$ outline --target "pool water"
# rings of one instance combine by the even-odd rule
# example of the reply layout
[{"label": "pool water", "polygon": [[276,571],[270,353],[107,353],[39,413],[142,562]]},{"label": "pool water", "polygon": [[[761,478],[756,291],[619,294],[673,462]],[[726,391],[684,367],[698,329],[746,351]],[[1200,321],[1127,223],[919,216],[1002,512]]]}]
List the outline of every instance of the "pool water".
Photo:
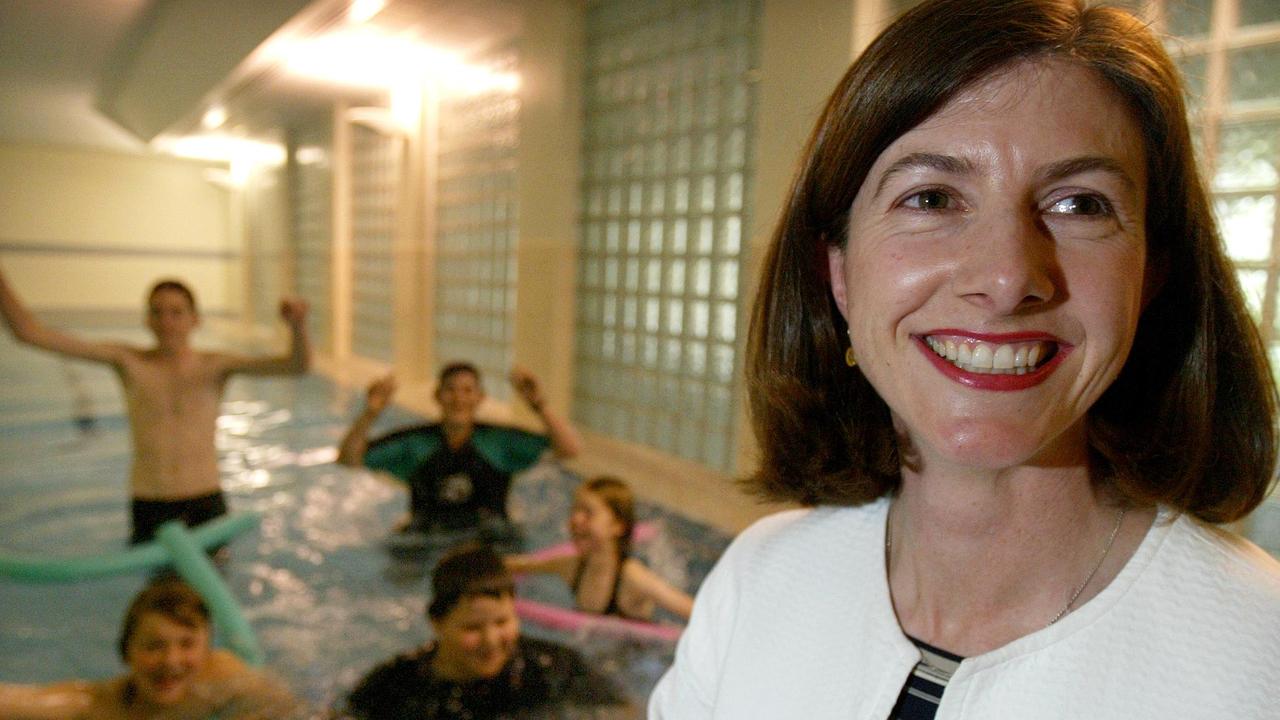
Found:
[{"label": "pool water", "polygon": [[[235,378],[228,387],[217,438],[224,484],[231,510],[261,513],[261,526],[233,540],[225,576],[267,656],[267,667],[314,707],[326,709],[341,699],[374,664],[426,640],[431,632],[424,616],[428,572],[437,554],[408,559],[388,552],[383,543],[407,504],[404,488],[383,477],[333,464],[334,448],[361,403],[361,395],[314,376],[298,378]],[[70,362],[17,345],[5,333],[0,344],[0,472],[0,551],[70,556],[101,553],[125,546],[128,531],[127,504],[128,432],[117,382],[109,368]],[[105,678],[122,672],[114,647],[123,610],[147,577],[138,573],[62,584],[27,584],[0,578],[0,682],[46,682],[71,678]],[[637,548],[638,555],[673,583],[694,592],[728,541],[726,535],[642,502],[638,514],[658,527],[657,537]],[[566,540],[565,522],[577,476],[547,460],[515,478],[510,512],[523,531],[523,549],[534,549]],[[673,649],[668,643],[552,632],[525,622],[524,632],[570,644],[585,654],[592,665],[612,675],[641,704],[671,659]],[[521,595],[568,605],[570,591],[555,577],[522,580]],[[380,421],[375,433],[422,419],[392,407]],[[87,332],[121,338],[120,328],[95,328]]]}]

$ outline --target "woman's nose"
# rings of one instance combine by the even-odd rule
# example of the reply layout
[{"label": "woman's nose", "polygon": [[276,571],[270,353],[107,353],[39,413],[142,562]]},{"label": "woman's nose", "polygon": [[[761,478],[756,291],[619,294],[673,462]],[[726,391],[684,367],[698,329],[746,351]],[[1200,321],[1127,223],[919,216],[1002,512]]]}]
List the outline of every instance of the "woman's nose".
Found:
[{"label": "woman's nose", "polygon": [[968,301],[994,313],[1008,314],[1050,302],[1062,291],[1054,249],[1054,239],[1037,215],[1028,211],[1007,210],[968,228],[969,237],[962,245],[954,284],[956,292]]}]

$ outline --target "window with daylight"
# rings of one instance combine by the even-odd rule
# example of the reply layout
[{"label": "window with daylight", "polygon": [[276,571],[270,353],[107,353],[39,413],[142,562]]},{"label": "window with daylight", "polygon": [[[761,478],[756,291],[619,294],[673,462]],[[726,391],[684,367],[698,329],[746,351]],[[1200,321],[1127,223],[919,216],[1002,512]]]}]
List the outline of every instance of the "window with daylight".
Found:
[{"label": "window with daylight", "polygon": [[401,167],[401,140],[355,124],[352,128],[352,301],[352,350],[358,356],[389,362],[394,360],[393,308],[394,294],[393,272],[396,219]]},{"label": "window with daylight", "polygon": [[583,172],[576,334],[575,418],[582,426],[606,435],[646,445],[723,470],[733,469],[735,418],[734,382],[738,365],[739,291],[745,228],[749,228],[755,68],[761,10],[759,0],[684,2],[605,0],[588,5],[584,99]]},{"label": "window with daylight", "polygon": [[321,352],[332,353],[332,216],[331,143],[328,123],[317,123],[297,131],[292,142],[289,170],[293,262],[296,293],[310,302],[309,326],[314,346]]},{"label": "window with daylight", "polygon": [[[435,354],[441,363],[462,359],[474,363],[489,380],[485,385],[487,393],[504,400],[510,394],[503,379],[510,370],[515,304],[517,221],[516,171],[519,101],[512,90],[496,89],[471,94],[444,96],[440,104],[438,211],[437,217]],[[486,65],[496,72],[513,72],[516,68],[516,55],[508,52],[491,57]]]},{"label": "window with daylight", "polygon": [[1192,121],[1202,168],[1209,182],[1222,234],[1271,357],[1273,368],[1280,367],[1280,316],[1277,312],[1280,257],[1276,242],[1280,239],[1280,76],[1280,3],[1275,0],[1156,0],[1150,9],[1170,38],[1167,45],[1187,78]]}]

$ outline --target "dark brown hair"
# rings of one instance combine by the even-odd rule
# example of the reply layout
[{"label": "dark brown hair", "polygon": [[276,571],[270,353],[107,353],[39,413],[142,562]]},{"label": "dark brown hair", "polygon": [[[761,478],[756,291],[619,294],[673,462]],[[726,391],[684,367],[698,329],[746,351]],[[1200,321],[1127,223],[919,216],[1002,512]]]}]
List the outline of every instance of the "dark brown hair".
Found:
[{"label": "dark brown hair", "polygon": [[194,295],[190,288],[180,280],[170,278],[158,281],[153,285],[147,295],[148,303],[160,292],[169,291],[176,292],[182,295],[188,302],[193,312],[197,312],[197,307]]},{"label": "dark brown hair", "polygon": [[633,492],[625,482],[613,476],[599,476],[582,483],[582,488],[600,497],[613,516],[623,525],[623,532],[618,541],[618,552],[625,556],[630,550],[635,522],[635,504]]},{"label": "dark brown hair", "polygon": [[962,90],[1019,61],[1063,58],[1095,71],[1126,103],[1144,137],[1148,181],[1146,226],[1149,258],[1162,279],[1140,320],[1131,354],[1119,377],[1088,412],[1087,424],[1093,482],[1111,486],[1124,501],[1139,504],[1164,503],[1214,523],[1241,518],[1265,498],[1274,475],[1276,393],[1262,346],[1217,233],[1206,191],[1196,171],[1179,74],[1158,40],[1139,20],[1122,10],[1071,0],[930,0],[901,16],[856,60],[833,93],[811,137],[766,256],[751,322],[745,370],[753,425],[760,447],[762,468],[747,482],[764,497],[804,503],[861,504],[897,490],[901,458],[888,407],[859,371],[844,366],[845,324],[834,303],[825,264],[829,246],[844,247],[852,202],[875,160],[892,142],[925,120]]},{"label": "dark brown hair", "polygon": [[481,377],[480,372],[474,364],[463,361],[457,361],[446,364],[441,370],[438,377],[438,387],[443,386],[446,381],[455,374],[464,373],[469,373],[475,378],[477,385],[481,384]]},{"label": "dark brown hair", "polygon": [[488,545],[475,542],[457,546],[444,555],[437,565],[432,576],[432,598],[427,608],[427,616],[433,620],[441,620],[464,598],[480,596],[498,598],[515,595],[514,579],[498,554]]},{"label": "dark brown hair", "polygon": [[147,585],[135,598],[127,609],[118,642],[118,651],[121,658],[126,660],[128,647],[143,616],[150,613],[157,613],[178,624],[192,629],[210,626],[210,611],[200,595],[183,580],[174,576],[163,576]]}]

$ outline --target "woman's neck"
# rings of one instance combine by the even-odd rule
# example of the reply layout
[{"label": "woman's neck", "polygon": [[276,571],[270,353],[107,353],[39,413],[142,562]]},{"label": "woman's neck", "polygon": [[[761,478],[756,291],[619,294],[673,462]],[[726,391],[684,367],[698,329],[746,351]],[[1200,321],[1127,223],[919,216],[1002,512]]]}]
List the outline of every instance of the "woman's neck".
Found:
[{"label": "woman's neck", "polygon": [[1084,467],[1024,467],[996,472],[920,473],[904,470],[902,488],[891,507],[886,538],[890,591],[903,631],[931,644],[965,656],[984,653],[1046,626],[1069,604],[1074,610],[1107,586],[1139,544],[1153,513],[1128,512],[1097,494]]}]

